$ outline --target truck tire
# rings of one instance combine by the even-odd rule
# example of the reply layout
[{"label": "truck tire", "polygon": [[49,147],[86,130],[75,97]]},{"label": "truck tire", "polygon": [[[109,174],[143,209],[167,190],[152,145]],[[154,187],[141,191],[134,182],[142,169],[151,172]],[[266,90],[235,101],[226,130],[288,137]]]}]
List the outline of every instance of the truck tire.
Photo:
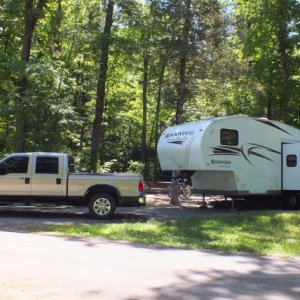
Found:
[{"label": "truck tire", "polygon": [[110,218],[114,214],[116,207],[116,202],[114,198],[110,195],[105,193],[99,193],[92,195],[90,199],[89,200],[89,210],[90,214],[93,218],[102,219],[106,219]]},{"label": "truck tire", "polygon": [[299,199],[299,195],[298,195],[294,193],[290,194],[288,198],[287,207],[290,209],[294,209],[298,208],[300,202]]}]

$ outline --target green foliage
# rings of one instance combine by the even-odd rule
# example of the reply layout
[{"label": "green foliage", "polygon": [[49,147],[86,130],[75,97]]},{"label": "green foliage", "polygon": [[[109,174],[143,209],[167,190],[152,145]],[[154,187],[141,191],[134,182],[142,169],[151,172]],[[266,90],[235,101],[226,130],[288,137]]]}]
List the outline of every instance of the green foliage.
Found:
[{"label": "green foliage", "polygon": [[107,173],[111,172],[111,171],[113,167],[117,162],[117,161],[118,160],[115,159],[111,160],[102,164],[101,166],[100,164],[99,172],[102,173]]},{"label": "green foliage", "polygon": [[144,170],[145,166],[145,164],[141,162],[137,161],[130,160],[129,162],[129,166],[127,172],[131,173],[135,173],[142,174]]},{"label": "green foliage", "polygon": [[[186,102],[184,108],[184,120],[190,121],[210,116],[221,116],[231,114],[247,114],[253,116],[266,116],[283,120],[286,103],[288,116],[286,122],[300,127],[299,108],[300,71],[299,32],[300,5],[298,0],[262,1],[225,0],[221,1],[191,0],[191,27],[189,31],[187,49],[182,48],[182,37],[186,1],[168,0],[150,0],[144,1],[124,0],[116,2],[108,67],[104,119],[101,127],[100,164],[116,159],[117,163],[111,166],[112,171],[140,170],[140,164],[131,166],[131,161],[142,161],[142,131],[146,129],[146,146],[147,162],[142,172],[153,177],[157,139],[165,127],[174,124],[179,85],[179,63],[182,51],[187,52],[186,79]],[[0,7],[0,149],[2,156],[15,150],[16,116],[21,114],[25,120],[25,150],[64,151],[75,156],[81,170],[88,170],[91,135],[99,70],[99,53],[103,39],[102,35],[107,1],[89,0],[49,0],[34,29],[29,62],[21,61],[22,40],[24,32],[24,1],[2,0]],[[143,118],[143,59],[146,54],[149,58],[149,70],[147,88],[147,124]],[[22,78],[26,79],[25,91],[20,91],[19,83]]]},{"label": "green foliage", "polygon": [[[256,90],[255,98],[258,104],[266,110],[266,114],[270,117],[292,123],[295,118],[294,112],[299,113],[292,108],[297,101],[296,107],[298,107],[299,82],[296,77],[299,75],[299,55],[296,50],[300,39],[299,33],[300,11],[300,1],[292,0],[266,1],[258,0],[253,1],[236,1],[236,11],[238,19],[238,25],[237,30],[241,43],[241,50],[244,57],[248,63],[249,73],[248,77],[253,83],[257,85]],[[288,117],[284,116],[288,113]]]}]

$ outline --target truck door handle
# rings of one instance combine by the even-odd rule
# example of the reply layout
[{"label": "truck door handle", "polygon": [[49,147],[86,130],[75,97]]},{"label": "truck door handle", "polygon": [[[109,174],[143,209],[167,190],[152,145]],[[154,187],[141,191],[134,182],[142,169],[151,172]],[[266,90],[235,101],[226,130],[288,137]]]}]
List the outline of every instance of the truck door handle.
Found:
[{"label": "truck door handle", "polygon": [[28,177],[24,178],[20,178],[21,180],[25,180],[25,184],[30,184],[30,178]]},{"label": "truck door handle", "polygon": [[59,185],[61,184],[61,178],[56,178],[56,184]]}]

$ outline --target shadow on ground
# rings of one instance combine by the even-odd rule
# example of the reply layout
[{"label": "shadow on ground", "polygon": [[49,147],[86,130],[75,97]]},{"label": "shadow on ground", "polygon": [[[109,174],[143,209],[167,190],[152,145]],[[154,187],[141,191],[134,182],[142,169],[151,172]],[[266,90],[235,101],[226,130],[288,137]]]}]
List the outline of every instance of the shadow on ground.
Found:
[{"label": "shadow on ground", "polygon": [[103,224],[112,223],[135,222],[146,222],[149,218],[148,216],[138,215],[131,212],[116,213],[112,219],[106,220],[99,220],[91,218],[86,208],[64,209],[55,209],[55,208],[44,210],[41,208],[32,210],[28,209],[13,209],[5,210],[4,208],[0,208],[0,231],[15,232],[28,232],[28,226],[35,226],[46,225],[79,224]]}]

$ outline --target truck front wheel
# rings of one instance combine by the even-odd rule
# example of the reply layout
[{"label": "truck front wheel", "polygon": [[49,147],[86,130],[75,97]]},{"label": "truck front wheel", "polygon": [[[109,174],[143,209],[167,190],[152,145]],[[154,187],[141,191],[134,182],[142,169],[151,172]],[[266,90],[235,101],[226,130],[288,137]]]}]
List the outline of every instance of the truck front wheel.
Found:
[{"label": "truck front wheel", "polygon": [[109,218],[114,214],[116,207],[116,202],[114,198],[110,195],[105,193],[98,193],[91,196],[91,197],[89,201],[89,211],[92,217],[94,218],[101,219],[105,219]]}]

